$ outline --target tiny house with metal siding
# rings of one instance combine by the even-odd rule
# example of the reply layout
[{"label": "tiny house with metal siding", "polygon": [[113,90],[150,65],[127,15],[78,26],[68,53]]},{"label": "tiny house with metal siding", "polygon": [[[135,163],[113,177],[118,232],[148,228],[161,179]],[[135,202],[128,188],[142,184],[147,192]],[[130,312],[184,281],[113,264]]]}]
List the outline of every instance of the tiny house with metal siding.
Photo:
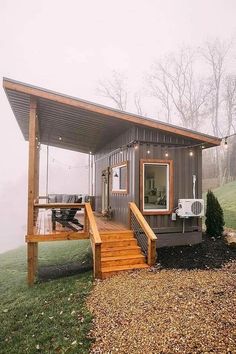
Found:
[{"label": "tiny house with metal siding", "polygon": [[[193,176],[196,176],[195,193],[195,198],[202,199],[202,150],[207,146],[202,142],[197,142],[192,139],[161,131],[154,129],[134,126],[103,147],[94,157],[96,178],[95,183],[96,212],[103,212],[102,207],[102,199],[105,197],[102,192],[102,187],[105,179],[107,180],[108,186],[106,197],[108,201],[107,204],[110,209],[112,218],[119,223],[127,225],[128,221],[128,202],[134,201],[144,215],[149,224],[158,236],[157,241],[158,247],[188,244],[193,244],[201,242],[202,236],[202,223],[200,218],[196,217],[190,217],[186,219],[180,218],[175,214],[179,199],[189,199],[193,198]],[[143,210],[143,170],[145,162],[151,165],[159,162],[160,160],[160,166],[172,163],[172,186],[170,191],[172,200],[168,210]],[[127,163],[127,193],[112,193],[112,187],[112,168],[118,164],[122,165],[123,163]],[[150,197],[151,201],[156,199],[155,195]]]},{"label": "tiny house with metal siding", "polygon": [[[3,85],[8,99],[25,140],[29,140],[30,132],[29,120],[30,112],[38,112],[35,116],[38,122],[37,143],[90,154],[94,157],[94,184],[95,210],[119,223],[127,226],[129,222],[129,202],[135,202],[148,223],[156,234],[158,247],[197,243],[201,241],[201,220],[196,217],[181,219],[175,213],[179,199],[184,199],[201,198],[202,192],[202,150],[208,148],[220,145],[221,139],[194,131],[155,120],[124,112],[49,90],[4,78]],[[31,218],[33,221],[34,200],[31,200]]]}]

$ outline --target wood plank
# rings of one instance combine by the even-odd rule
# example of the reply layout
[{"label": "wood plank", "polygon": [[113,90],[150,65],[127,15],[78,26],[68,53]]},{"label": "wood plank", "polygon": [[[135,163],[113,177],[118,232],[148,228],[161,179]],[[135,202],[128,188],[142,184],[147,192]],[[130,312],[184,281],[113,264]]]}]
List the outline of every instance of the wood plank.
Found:
[{"label": "wood plank", "polygon": [[122,240],[110,240],[108,241],[106,240],[102,242],[102,250],[114,248],[118,247],[122,247],[124,248],[132,246],[137,246],[137,241],[134,237],[133,239],[129,238],[128,239]]},{"label": "wood plank", "polygon": [[36,168],[37,163],[36,159],[37,139],[36,141],[37,127],[38,125],[37,122],[36,107],[37,105],[35,97],[30,97],[30,105],[29,128],[29,144],[28,177],[28,212],[27,233],[32,235],[34,224],[34,201],[36,197],[36,179],[37,177]]},{"label": "wood plank", "polygon": [[31,286],[34,284],[35,276],[35,271],[34,264],[35,266],[34,257],[34,244],[32,243],[28,243],[27,248],[27,254],[28,272],[28,285]]},{"label": "wood plank", "polygon": [[94,249],[94,258],[93,256],[94,265],[93,270],[94,268],[94,275],[95,279],[101,279],[101,244],[96,244],[95,242]]},{"label": "wood plank", "polygon": [[67,209],[72,209],[81,208],[81,209],[85,207],[85,204],[81,203],[34,203],[34,207],[36,208],[49,209],[56,208],[54,209],[59,209],[63,208]]},{"label": "wood plank", "polygon": [[95,213],[94,215],[96,220],[97,226],[100,233],[107,231],[115,231],[115,230],[119,231],[123,230],[127,230],[127,227],[122,224],[118,223],[113,220],[110,220],[98,213]]},{"label": "wood plank", "polygon": [[93,241],[94,239],[95,244],[101,244],[102,241],[98,230],[95,218],[93,214],[93,212],[90,203],[85,203],[85,208],[89,222],[89,226],[91,230]]},{"label": "wood plank", "polygon": [[84,232],[62,232],[60,233],[55,233],[40,235],[26,235],[25,240],[27,242],[31,242],[29,243],[36,242],[43,242],[56,241],[75,240],[81,240],[90,238],[87,236],[89,235]]},{"label": "wood plank", "polygon": [[[28,234],[33,234],[35,225],[36,227],[37,214],[38,213],[34,214],[34,202],[38,195],[39,183],[39,152],[37,148],[38,140],[38,126],[37,107],[37,103],[36,98],[31,96],[30,99],[29,127],[29,145],[28,178],[28,208],[27,231]],[[38,258],[38,247],[36,243],[29,243],[27,248],[28,266],[28,283],[30,286],[34,283],[37,270]]]},{"label": "wood plank", "polygon": [[109,277],[118,273],[118,272],[127,271],[131,271],[137,269],[146,269],[150,267],[146,264],[134,264],[132,265],[125,265],[115,266],[103,268],[102,273],[102,279],[105,279]]}]

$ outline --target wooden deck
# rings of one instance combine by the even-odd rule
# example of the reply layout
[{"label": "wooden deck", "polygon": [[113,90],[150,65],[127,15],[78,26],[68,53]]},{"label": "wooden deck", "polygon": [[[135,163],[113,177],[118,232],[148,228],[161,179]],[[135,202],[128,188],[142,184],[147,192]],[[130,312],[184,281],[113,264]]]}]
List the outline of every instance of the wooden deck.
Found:
[{"label": "wooden deck", "polygon": [[[40,209],[38,213],[38,215],[36,225],[34,229],[34,235],[42,235],[59,234],[63,232],[69,232],[72,230],[66,227],[62,227],[62,225],[58,223],[56,223],[56,230],[52,230],[51,214],[51,210],[44,210]],[[100,214],[98,213],[94,213],[97,225],[99,232],[112,231],[120,231],[125,230],[128,228],[121,224],[117,223],[104,217]],[[84,213],[82,212],[78,212],[76,216],[81,223],[84,224]],[[78,229],[78,233],[84,233],[84,231]]]}]

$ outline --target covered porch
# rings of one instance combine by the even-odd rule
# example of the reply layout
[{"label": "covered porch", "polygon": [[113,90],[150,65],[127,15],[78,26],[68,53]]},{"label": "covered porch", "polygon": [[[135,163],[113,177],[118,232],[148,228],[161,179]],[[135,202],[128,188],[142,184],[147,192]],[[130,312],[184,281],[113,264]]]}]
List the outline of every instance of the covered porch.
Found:
[{"label": "covered porch", "polygon": [[[86,153],[91,157],[100,149],[104,142],[113,138],[112,134],[116,135],[124,130],[131,123],[124,120],[121,125],[116,123],[120,113],[67,96],[10,80],[5,78],[3,85],[15,116],[25,138],[29,143],[28,174],[28,207],[27,230],[25,238],[27,243],[28,265],[28,284],[32,285],[36,279],[38,264],[38,242],[90,239],[93,256],[93,273],[95,278],[103,278],[121,270],[144,268],[154,264],[156,259],[156,236],[134,203],[129,204],[129,225],[122,225],[94,213],[90,203],[49,203],[48,196],[43,200],[39,192],[40,144]],[[73,214],[73,218],[66,219],[67,225],[58,219],[53,221],[52,217],[53,211],[59,211],[62,215],[66,213]],[[76,228],[78,221],[82,224],[83,228]],[[74,223],[74,228],[68,227],[68,223]]]}]

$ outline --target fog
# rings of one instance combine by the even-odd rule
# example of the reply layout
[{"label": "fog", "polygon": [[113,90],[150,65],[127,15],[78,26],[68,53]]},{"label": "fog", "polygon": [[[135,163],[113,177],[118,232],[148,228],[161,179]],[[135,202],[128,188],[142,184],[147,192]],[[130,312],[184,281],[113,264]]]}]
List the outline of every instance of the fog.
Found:
[{"label": "fog", "polygon": [[[85,99],[110,105],[110,101],[98,95],[96,88],[99,80],[109,77],[113,70],[125,72],[129,79],[129,91],[142,86],[143,74],[151,65],[154,59],[178,48],[183,44],[197,47],[210,38],[233,38],[236,33],[235,20],[236,0],[156,0],[84,1],[74,0],[66,1],[56,0],[26,1],[0,0],[0,77],[7,77]],[[3,89],[0,89],[0,115],[1,119],[0,140],[1,149],[0,160],[1,171],[0,176],[0,199],[1,221],[0,252],[16,247],[24,243],[26,228],[27,178],[28,156],[28,144],[24,139],[12,112]],[[49,150],[49,193],[88,193],[88,155],[53,148]],[[45,194],[46,182],[46,150],[42,145],[41,155],[40,193]],[[156,104],[148,98],[144,101],[144,110],[150,117],[159,118]]]}]

